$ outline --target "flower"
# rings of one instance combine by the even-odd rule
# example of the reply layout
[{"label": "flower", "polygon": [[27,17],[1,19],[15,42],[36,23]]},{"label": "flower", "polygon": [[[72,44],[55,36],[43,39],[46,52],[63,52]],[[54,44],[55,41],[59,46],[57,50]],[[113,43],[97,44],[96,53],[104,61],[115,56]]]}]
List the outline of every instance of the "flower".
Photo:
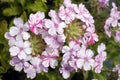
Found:
[{"label": "flower", "polygon": [[62,6],[60,6],[58,14],[61,20],[65,20],[65,23],[68,24],[74,20],[75,19],[75,15],[74,8],[75,5],[71,5],[71,6],[65,8],[62,4]]},{"label": "flower", "polygon": [[120,80],[120,64],[117,64],[115,68],[113,68],[113,72],[118,72],[118,79],[116,80]]},{"label": "flower", "polygon": [[104,43],[101,43],[98,47],[97,52],[98,50],[98,54],[99,55],[95,56],[95,64],[94,62],[95,65],[93,67],[96,73],[100,73],[103,66],[103,62],[106,60],[106,56],[107,56],[106,52],[104,51],[106,48]]},{"label": "flower", "polygon": [[[114,38],[116,42],[119,42],[119,38],[118,38],[120,27],[119,29],[120,25],[119,21],[120,19],[120,11],[118,11],[118,9],[116,5],[114,4],[116,3],[112,3],[113,8],[111,10],[110,17],[107,19],[104,27],[106,35],[108,35],[109,37],[113,36],[111,35],[116,36]],[[114,35],[114,34],[115,34],[116,35]]]},{"label": "flower", "polygon": [[61,48],[64,42],[65,42],[65,38],[64,34],[60,34],[62,35],[55,35],[53,36],[49,35],[44,38],[45,41],[47,45],[48,45],[53,48]]},{"label": "flower", "polygon": [[88,38],[88,44],[94,44],[96,40],[97,43],[98,39],[98,35],[95,33],[95,29],[94,26],[91,26],[87,28],[86,31],[85,36],[88,36],[89,40]]},{"label": "flower", "polygon": [[10,65],[15,66],[15,70],[17,71],[21,71],[23,68],[23,64],[21,60],[17,57],[13,57],[11,61],[10,59]]},{"label": "flower", "polygon": [[31,78],[32,79],[36,77],[36,72],[35,68],[31,65],[30,66],[24,69],[24,71],[27,75],[27,78]]},{"label": "flower", "polygon": [[62,68],[59,69],[59,70],[62,75],[64,79],[66,79],[70,76],[70,72],[73,71],[73,68],[66,64],[62,64]]},{"label": "flower", "polygon": [[41,56],[42,60],[42,65],[45,67],[49,67],[50,65],[51,68],[55,68],[58,64],[57,58],[59,57],[58,50],[57,49],[47,48],[46,49],[42,54]]},{"label": "flower", "polygon": [[63,60],[62,62],[64,63],[68,63],[72,68],[73,66],[73,70],[74,68],[77,72],[76,60],[78,59],[77,52],[77,50],[78,52],[80,48],[79,43],[78,45],[75,41],[71,41],[69,44],[69,46],[63,46],[62,52],[64,53],[63,57],[62,61]]},{"label": "flower", "polygon": [[66,24],[64,22],[56,23],[50,20],[45,20],[45,27],[49,29],[48,32],[50,35],[56,35],[58,33],[59,34],[63,34],[64,30],[62,29],[66,27]]},{"label": "flower", "polygon": [[82,3],[81,4],[80,3],[78,7],[77,5],[74,9],[77,14],[76,13],[76,18],[80,19],[81,20],[87,24],[88,25],[90,25],[94,23],[94,22],[93,18],[89,12]]},{"label": "flower", "polygon": [[94,60],[92,58],[94,54],[92,50],[88,49],[86,50],[85,48],[81,48],[79,52],[78,50],[78,56],[80,57],[77,61],[76,63],[78,68],[80,68],[81,70],[82,66],[84,70],[87,71],[91,69],[94,64]]},{"label": "flower", "polygon": [[16,41],[15,44],[15,46],[13,46],[9,49],[11,56],[17,56],[18,54],[18,58],[21,59],[25,59],[27,56],[28,55],[32,53],[32,49],[30,48],[30,44],[31,45],[29,41],[24,41],[26,42],[20,41]]},{"label": "flower", "polygon": [[15,26],[11,27],[9,31],[9,33],[8,31],[5,35],[6,38],[12,40],[14,38],[16,40],[28,40],[30,38],[30,34],[27,32],[29,29],[27,23],[23,24],[23,22],[21,18],[15,18],[14,21]]},{"label": "flower", "polygon": [[43,12],[38,11],[37,13],[33,14],[30,15],[28,22],[29,28],[30,26],[30,31],[31,31],[38,35],[39,33],[39,31],[42,27],[43,29],[43,24],[45,16]]},{"label": "flower", "polygon": [[71,41],[70,40],[69,46],[63,46],[62,52],[65,53],[74,54],[74,52],[78,51],[80,48],[79,44],[75,43],[77,42]]}]

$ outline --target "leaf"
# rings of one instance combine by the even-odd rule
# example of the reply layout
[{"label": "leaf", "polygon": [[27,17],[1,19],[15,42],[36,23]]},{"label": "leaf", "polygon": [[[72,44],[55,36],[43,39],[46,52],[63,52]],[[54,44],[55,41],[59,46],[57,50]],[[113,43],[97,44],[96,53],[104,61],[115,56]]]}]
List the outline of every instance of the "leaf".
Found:
[{"label": "leaf", "polygon": [[29,4],[27,7],[28,11],[29,9],[34,12],[40,11],[45,12],[47,11],[47,7],[45,3],[41,1],[35,1],[35,3],[33,4]]},{"label": "leaf", "polygon": [[35,79],[36,80],[49,80],[49,78],[44,74],[43,76],[40,72],[40,75],[39,73]]},{"label": "leaf", "polygon": [[7,43],[7,41],[4,37],[5,32],[9,31],[8,30],[7,25],[8,27],[7,21],[6,20],[2,20],[1,22],[0,20],[0,44],[2,44],[6,45]]},{"label": "leaf", "polygon": [[98,74],[94,73],[94,79],[103,80],[108,80],[105,78],[106,77],[101,74]]},{"label": "leaf", "polygon": [[58,10],[61,4],[63,4],[63,0],[54,0],[55,8],[54,6],[55,10]]},{"label": "leaf", "polygon": [[6,16],[15,16],[20,14],[21,13],[21,9],[17,6],[13,6],[6,8],[3,10],[3,14]]},{"label": "leaf", "polygon": [[21,16],[21,18],[25,21],[27,21],[27,15],[25,11],[24,11]]},{"label": "leaf", "polygon": [[18,0],[19,3],[23,6],[24,6],[26,1],[24,0]]},{"label": "leaf", "polygon": [[1,2],[14,2],[14,0],[1,0]]},{"label": "leaf", "polygon": [[0,66],[0,74],[3,73],[5,73],[5,69],[4,68]]},{"label": "leaf", "polygon": [[2,20],[1,22],[0,20],[0,34],[4,34],[8,29],[7,28],[8,25],[6,20]]}]

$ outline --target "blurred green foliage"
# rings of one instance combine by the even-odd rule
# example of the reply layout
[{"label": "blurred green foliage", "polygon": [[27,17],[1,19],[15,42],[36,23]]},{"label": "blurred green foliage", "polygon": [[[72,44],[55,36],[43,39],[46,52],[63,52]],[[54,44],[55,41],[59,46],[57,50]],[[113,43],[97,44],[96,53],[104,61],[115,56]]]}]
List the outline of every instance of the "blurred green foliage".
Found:
[{"label": "blurred green foliage", "polygon": [[[0,79],[1,79],[3,74],[7,73],[7,71],[11,68],[9,64],[10,57],[9,52],[9,48],[7,40],[4,37],[4,33],[8,31],[9,27],[13,25],[13,19],[16,17],[21,17],[25,22],[28,19],[30,14],[39,11],[45,12],[47,16],[47,12],[48,13],[50,9],[53,9],[57,11],[59,7],[63,2],[63,0],[0,0]],[[113,73],[109,70],[112,70],[113,66],[114,68],[116,64],[120,63],[120,44],[115,42],[113,38],[109,38],[105,35],[104,30],[104,26],[106,18],[109,16],[110,8],[112,7],[101,8],[95,0],[72,0],[73,2],[78,4],[82,2],[83,3],[85,4],[87,8],[94,17],[95,21],[96,31],[99,36],[99,42],[93,46],[90,46],[90,48],[94,50],[97,49],[97,45],[102,42],[106,44],[107,50],[107,59],[104,64],[103,72],[101,74],[97,74],[91,71],[87,73],[88,72],[84,73],[84,80],[90,80],[94,78],[94,79],[103,80],[116,80],[116,73]],[[37,77],[33,80],[64,80],[58,71],[54,70],[53,70],[46,73],[42,73],[37,75]],[[120,0],[114,0],[110,0],[110,6],[112,2],[113,1],[115,1],[120,9]],[[24,80],[30,80],[25,77],[24,76]],[[70,80],[71,80],[71,78],[67,79]],[[73,75],[74,77],[74,72]],[[96,51],[95,52],[96,54]]]}]

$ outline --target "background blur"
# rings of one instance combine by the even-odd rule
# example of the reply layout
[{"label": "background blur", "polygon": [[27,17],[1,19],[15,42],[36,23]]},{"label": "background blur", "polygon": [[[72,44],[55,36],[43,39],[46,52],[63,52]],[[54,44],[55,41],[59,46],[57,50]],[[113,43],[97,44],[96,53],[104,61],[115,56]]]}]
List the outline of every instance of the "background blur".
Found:
[{"label": "background blur", "polygon": [[[0,0],[0,80],[29,80],[31,79],[27,79],[25,74],[22,72],[16,72],[13,67],[12,68],[9,64],[10,57],[9,52],[9,48],[7,40],[4,37],[4,33],[8,31],[11,26],[13,26],[13,19],[16,17],[20,17],[25,21],[27,21],[29,17],[30,14],[39,11],[45,12],[46,16],[48,16],[47,13],[48,13],[50,9],[58,10],[60,5],[63,3],[63,0]],[[99,80],[117,80],[117,74],[112,72],[111,71],[113,67],[115,67],[116,64],[120,63],[120,43],[115,42],[113,38],[108,38],[104,32],[104,27],[105,21],[109,16],[112,2],[115,2],[119,8],[120,11],[120,0],[110,0],[109,4],[110,6],[110,7],[104,6],[106,7],[100,7],[100,5],[95,1],[97,0],[72,0],[74,4],[75,3],[78,4],[82,2],[87,8],[93,16],[95,21],[96,31],[99,37],[99,42],[94,45],[89,47],[93,50],[95,50],[97,49],[97,45],[102,42],[106,44],[107,50],[107,60],[105,61],[103,70],[101,74],[95,74],[95,73],[91,71],[83,73],[77,72],[79,73],[75,73],[67,80],[92,80],[93,78],[96,79],[96,78]],[[58,71],[50,69],[49,73],[44,73],[38,74],[36,78],[33,80],[64,80],[58,72]]]}]

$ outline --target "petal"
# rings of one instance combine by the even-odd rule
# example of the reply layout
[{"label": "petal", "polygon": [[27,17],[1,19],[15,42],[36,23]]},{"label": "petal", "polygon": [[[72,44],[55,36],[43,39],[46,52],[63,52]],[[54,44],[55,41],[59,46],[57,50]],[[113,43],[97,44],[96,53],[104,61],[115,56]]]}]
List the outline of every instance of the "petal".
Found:
[{"label": "petal", "polygon": [[36,13],[40,19],[44,19],[45,17],[45,16],[44,12],[37,11],[39,12]]},{"label": "petal", "polygon": [[84,70],[87,71],[91,69],[91,65],[90,67],[89,63],[86,62],[83,66]]},{"label": "petal", "polygon": [[17,47],[14,46],[9,49],[11,56],[16,56],[20,51],[21,50]]},{"label": "petal", "polygon": [[77,56],[83,58],[85,57],[85,50],[86,49],[82,48],[78,51]]},{"label": "petal", "polygon": [[64,31],[63,28],[57,28],[57,32],[60,34],[63,34]]},{"label": "petal", "polygon": [[106,47],[104,43],[102,43],[98,46],[97,50],[99,54],[100,53],[103,52],[106,48]]},{"label": "petal", "polygon": [[72,48],[75,46],[75,42],[73,41],[72,40],[69,44],[69,47]]},{"label": "petal", "polygon": [[17,34],[16,36],[16,40],[19,41],[19,40],[23,40],[22,34]]},{"label": "petal", "polygon": [[66,19],[65,17],[65,23],[68,24],[72,21],[71,20],[68,16]]},{"label": "petal", "polygon": [[84,63],[84,60],[82,59],[78,59],[76,62],[77,67],[81,69]]},{"label": "petal", "polygon": [[22,40],[20,41],[16,41],[15,44],[17,47],[22,48],[23,48],[24,45]]},{"label": "petal", "polygon": [[10,60],[10,65],[14,66],[19,63],[20,63],[20,59],[19,61],[18,57],[14,56],[16,57],[12,57],[12,60]]},{"label": "petal", "polygon": [[54,69],[58,64],[58,61],[54,59],[51,59],[50,62],[50,67]]},{"label": "petal", "polygon": [[59,27],[64,28],[68,26],[63,22],[62,21],[59,25]]},{"label": "petal", "polygon": [[70,76],[70,72],[68,71],[64,71],[62,74],[63,78],[66,79]]},{"label": "petal", "polygon": [[32,44],[28,41],[25,41],[23,44],[24,48],[29,48],[31,45]]},{"label": "petal", "polygon": [[30,38],[30,34],[27,32],[23,32],[22,35],[23,33],[23,38],[24,40],[28,40]]},{"label": "petal", "polygon": [[23,64],[21,63],[15,65],[15,70],[17,71],[21,71],[23,68]]},{"label": "petal", "polygon": [[11,37],[9,33],[10,32],[6,32],[4,35],[4,36],[6,39],[10,39]]},{"label": "petal", "polygon": [[46,21],[45,19],[45,27],[47,28],[51,28],[55,25],[54,24],[51,20],[47,19]]},{"label": "petal", "polygon": [[40,58],[36,57],[35,57],[31,59],[30,63],[33,65],[39,65],[40,63]]},{"label": "petal", "polygon": [[18,57],[20,60],[25,59],[26,59],[27,56],[24,51],[21,51],[18,55]]},{"label": "petal", "polygon": [[32,48],[25,48],[24,50],[26,54],[31,54],[32,52]]},{"label": "petal", "polygon": [[14,46],[15,45],[15,41],[17,41],[13,38],[10,38],[9,43],[8,41],[9,46]]},{"label": "petal", "polygon": [[69,61],[69,65],[74,68],[76,68],[75,61]]},{"label": "petal", "polygon": [[90,58],[93,57],[94,54],[92,50],[88,49],[86,51],[86,56]]},{"label": "petal", "polygon": [[54,28],[50,28],[48,31],[49,34],[54,35],[56,34],[56,29]]},{"label": "petal", "polygon": [[118,22],[119,21],[115,20],[113,21],[112,22],[112,26],[115,27],[116,27]]},{"label": "petal", "polygon": [[19,29],[16,27],[11,27],[10,30],[9,34],[12,36],[14,36],[18,34],[19,33]]},{"label": "petal", "polygon": [[42,62],[42,65],[45,67],[49,67],[49,60],[46,60]]},{"label": "petal", "polygon": [[93,66],[94,66],[95,61],[93,60],[95,59],[90,59],[89,62],[90,65]]},{"label": "petal", "polygon": [[23,27],[23,20],[20,18],[15,18],[13,22],[14,22],[15,26],[21,27],[22,25]]},{"label": "petal", "polygon": [[80,50],[80,46],[81,45],[77,44],[72,48],[76,51]]},{"label": "petal", "polygon": [[66,6],[69,5],[71,5],[71,0],[64,0],[63,4]]},{"label": "petal", "polygon": [[70,49],[68,46],[64,46],[62,50],[62,53],[68,52]]}]

